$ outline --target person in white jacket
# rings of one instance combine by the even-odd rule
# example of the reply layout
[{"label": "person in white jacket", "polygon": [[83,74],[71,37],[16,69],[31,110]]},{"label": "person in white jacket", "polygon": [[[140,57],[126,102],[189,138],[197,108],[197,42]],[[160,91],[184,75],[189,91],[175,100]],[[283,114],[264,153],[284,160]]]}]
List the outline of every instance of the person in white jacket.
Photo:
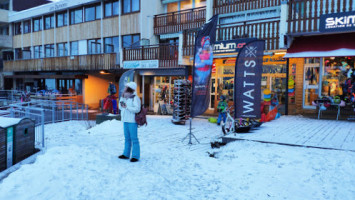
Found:
[{"label": "person in white jacket", "polygon": [[134,82],[127,83],[119,103],[119,108],[121,111],[121,120],[124,124],[125,147],[123,154],[118,157],[121,159],[129,159],[131,152],[131,146],[132,148],[132,155],[131,162],[137,162],[140,158],[140,149],[138,137],[137,133],[138,131],[138,126],[135,120],[135,114],[140,112],[141,106],[141,102],[135,91],[138,85]]}]

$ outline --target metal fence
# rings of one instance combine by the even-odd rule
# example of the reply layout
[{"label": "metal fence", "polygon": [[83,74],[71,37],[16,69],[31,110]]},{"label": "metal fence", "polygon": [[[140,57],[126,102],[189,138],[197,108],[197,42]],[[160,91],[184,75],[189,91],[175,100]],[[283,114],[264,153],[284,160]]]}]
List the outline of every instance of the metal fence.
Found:
[{"label": "metal fence", "polygon": [[18,91],[14,90],[0,90],[0,106],[5,106],[13,103],[20,100],[20,95],[16,95],[18,94]]},{"label": "metal fence", "polygon": [[0,116],[16,118],[22,118],[24,117],[29,118],[35,121],[36,131],[35,129],[36,147],[45,147],[45,140],[44,142],[45,134],[44,125],[49,123],[53,123],[66,121],[77,120],[88,120],[88,105],[82,104],[76,102],[68,101],[42,100],[33,100],[29,102],[18,103],[12,104],[8,106],[0,108]]}]

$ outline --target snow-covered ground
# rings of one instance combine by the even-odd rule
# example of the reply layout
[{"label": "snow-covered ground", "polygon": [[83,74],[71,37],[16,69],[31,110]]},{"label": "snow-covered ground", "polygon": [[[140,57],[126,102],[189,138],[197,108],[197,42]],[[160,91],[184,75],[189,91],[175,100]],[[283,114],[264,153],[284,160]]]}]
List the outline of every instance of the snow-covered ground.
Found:
[{"label": "snow-covered ground", "polygon": [[[249,200],[280,199],[308,199],[355,200],[355,152],[302,148],[243,141],[234,142],[216,150],[211,150],[209,142],[222,135],[219,127],[202,119],[194,119],[193,124],[195,134],[201,143],[190,146],[180,140],[188,133],[188,125],[184,126],[173,125],[170,121],[171,117],[150,116],[148,120],[149,125],[139,129],[139,137],[141,145],[141,159],[137,164],[116,158],[123,152],[123,142],[122,123],[118,121],[109,121],[87,130],[84,122],[67,122],[46,126],[46,134],[47,150],[39,156],[33,164],[24,165],[18,170],[11,174],[0,183],[0,200],[85,200],[150,199],[154,200],[165,199],[245,199]],[[281,123],[292,123],[293,117],[283,117],[277,121],[271,122],[266,126],[276,126]],[[207,152],[216,151],[216,158],[209,157]],[[304,119],[304,124],[315,122]]]}]

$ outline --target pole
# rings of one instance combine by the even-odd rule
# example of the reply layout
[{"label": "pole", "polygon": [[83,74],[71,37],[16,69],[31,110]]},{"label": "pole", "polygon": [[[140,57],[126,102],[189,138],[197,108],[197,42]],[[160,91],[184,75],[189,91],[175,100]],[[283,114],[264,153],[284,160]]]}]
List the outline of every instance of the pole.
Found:
[{"label": "pole", "polygon": [[288,115],[288,107],[289,101],[288,94],[288,90],[289,74],[289,58],[287,58],[286,67],[286,84],[285,99],[285,115]]}]

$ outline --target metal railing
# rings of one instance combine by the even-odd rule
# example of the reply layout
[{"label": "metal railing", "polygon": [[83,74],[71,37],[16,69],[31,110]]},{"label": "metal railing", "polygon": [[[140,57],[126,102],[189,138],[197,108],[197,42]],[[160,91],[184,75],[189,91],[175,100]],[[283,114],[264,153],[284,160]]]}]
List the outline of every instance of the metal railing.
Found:
[{"label": "metal railing", "polygon": [[0,106],[5,106],[13,103],[20,100],[20,95],[15,95],[18,94],[18,91],[14,90],[0,90]]},{"label": "metal railing", "polygon": [[0,116],[6,117],[17,118],[24,118],[24,117],[32,119],[35,123],[35,143],[36,147],[41,148],[45,147],[45,140],[44,142],[45,134],[44,124],[61,122],[65,121],[78,120],[88,120],[88,105],[82,104],[75,102],[70,101],[38,100],[33,100],[29,102],[15,103],[5,107],[0,107]]}]

